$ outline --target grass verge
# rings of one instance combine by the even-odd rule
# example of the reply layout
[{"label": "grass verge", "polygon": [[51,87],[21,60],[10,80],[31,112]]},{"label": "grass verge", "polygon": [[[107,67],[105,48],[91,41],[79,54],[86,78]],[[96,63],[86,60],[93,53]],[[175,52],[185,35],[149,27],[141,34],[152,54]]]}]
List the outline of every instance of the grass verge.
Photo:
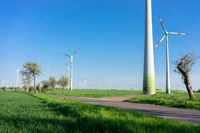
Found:
[{"label": "grass verge", "polygon": [[200,93],[195,93],[197,100],[189,100],[188,94],[186,92],[176,91],[177,92],[173,92],[173,94],[167,95],[163,93],[159,93],[156,95],[151,96],[139,95],[135,95],[134,98],[127,100],[128,102],[137,103],[153,104],[156,105],[167,106],[171,107],[182,108],[193,109],[200,110]]}]

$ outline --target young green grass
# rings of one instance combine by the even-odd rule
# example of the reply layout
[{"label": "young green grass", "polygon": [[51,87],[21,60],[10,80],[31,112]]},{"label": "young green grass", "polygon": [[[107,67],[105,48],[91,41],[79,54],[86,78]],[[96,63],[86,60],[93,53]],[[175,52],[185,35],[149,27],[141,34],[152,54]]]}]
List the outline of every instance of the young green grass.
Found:
[{"label": "young green grass", "polygon": [[[87,97],[99,98],[104,97],[114,97],[119,96],[132,95],[134,98],[127,100],[127,102],[138,103],[152,104],[157,105],[173,107],[182,108],[195,109],[200,110],[200,93],[194,93],[197,99],[196,101],[192,100],[194,101],[189,100],[189,98],[187,92],[183,91],[175,91],[171,94],[170,95],[166,95],[165,90],[157,90],[157,94],[152,96],[149,96],[143,95],[141,90],[96,90],[92,89],[84,90],[74,89],[73,91],[69,91],[65,90],[63,94],[60,89],[57,89],[55,93],[56,95],[61,96],[68,96]],[[52,94],[52,91],[48,90],[47,94]]]},{"label": "young green grass", "polygon": [[196,133],[200,132],[200,127],[185,123],[177,121],[158,118],[153,117],[146,115],[138,113],[114,108],[88,104],[79,102],[74,102],[65,100],[57,99],[53,97],[47,95],[41,94],[35,94],[34,96],[23,93],[9,92],[0,92],[0,132],[4,133],[35,133],[44,132],[53,133],[76,132],[81,132],[88,133],[92,132],[97,133],[97,132],[132,133],[172,133],[176,132],[187,133]]},{"label": "young green grass", "polygon": [[135,95],[133,99],[127,100],[128,102],[137,103],[143,103],[159,105],[172,107],[183,108],[193,109],[200,110],[200,93],[194,93],[197,99],[198,100],[189,100],[189,98],[187,92],[180,91],[176,91],[172,93],[174,94],[167,95],[164,93],[159,93],[155,95],[151,96],[139,95]]},{"label": "young green grass", "polygon": [[[72,90],[74,91],[69,91],[65,90],[63,94],[61,90],[62,89],[57,89],[55,92],[56,95],[72,96],[85,97],[91,97],[95,98],[106,97],[112,97],[117,96],[132,95],[140,94],[142,93],[141,91],[133,90],[106,90],[90,89],[83,89],[85,90],[77,89]],[[48,94],[52,94],[52,91],[50,90],[46,93]]]}]

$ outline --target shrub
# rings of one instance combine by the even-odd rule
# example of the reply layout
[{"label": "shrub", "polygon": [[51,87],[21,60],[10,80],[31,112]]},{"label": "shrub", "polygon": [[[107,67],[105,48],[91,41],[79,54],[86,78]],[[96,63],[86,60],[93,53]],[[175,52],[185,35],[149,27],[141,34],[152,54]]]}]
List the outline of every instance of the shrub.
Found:
[{"label": "shrub", "polygon": [[46,93],[48,90],[48,85],[46,84],[44,84],[41,89],[42,94],[43,93]]}]

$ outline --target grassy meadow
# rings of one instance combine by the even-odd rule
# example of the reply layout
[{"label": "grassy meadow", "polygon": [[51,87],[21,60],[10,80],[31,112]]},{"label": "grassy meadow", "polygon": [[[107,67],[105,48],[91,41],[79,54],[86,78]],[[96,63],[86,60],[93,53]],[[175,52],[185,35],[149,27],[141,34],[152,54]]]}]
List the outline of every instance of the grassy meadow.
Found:
[{"label": "grassy meadow", "polygon": [[5,133],[38,133],[42,132],[53,133],[76,132],[83,132],[87,133],[92,132],[98,133],[97,132],[131,133],[135,132],[140,133],[150,133],[154,132],[161,133],[172,133],[176,132],[189,133],[196,133],[200,132],[200,126],[197,126],[182,122],[178,121],[163,119],[150,116],[139,113],[108,107],[86,104],[87,103],[76,102],[58,99],[52,97],[45,94],[37,94],[31,95],[20,92],[0,92],[0,132]]},{"label": "grassy meadow", "polygon": [[164,94],[166,93],[160,92],[157,94],[152,96],[140,95],[135,95],[134,98],[127,100],[127,102],[138,103],[152,104],[157,105],[173,107],[182,108],[193,109],[200,110],[200,93],[194,93],[196,97],[197,100],[189,100],[189,98],[187,92],[181,91],[176,91],[169,95]]},{"label": "grassy meadow", "polygon": [[[65,90],[63,94],[61,90],[62,89],[56,89],[55,94],[58,95],[70,96],[85,97],[99,98],[106,97],[112,97],[119,96],[132,95],[141,94],[142,92],[138,90],[139,91],[135,90],[106,90],[90,89],[74,89],[73,91],[69,91]],[[46,93],[48,94],[52,94],[52,91],[50,90]]]},{"label": "grassy meadow", "polygon": [[[55,92],[56,95],[61,96],[68,96],[87,97],[97,98],[108,97],[113,97],[130,95],[134,97],[133,98],[126,101],[127,102],[138,103],[151,104],[165,106],[181,108],[193,109],[200,110],[200,93],[198,92],[194,93],[197,99],[196,101],[192,100],[194,101],[189,100],[189,98],[187,92],[183,91],[175,91],[171,94],[170,95],[166,95],[165,90],[157,90],[157,94],[152,96],[144,95],[143,95],[141,90],[94,90],[88,89],[84,90],[78,89],[74,89],[73,91],[69,91],[65,90],[63,94],[60,89],[57,89]],[[47,94],[52,95],[52,91],[50,89],[47,93]]]}]

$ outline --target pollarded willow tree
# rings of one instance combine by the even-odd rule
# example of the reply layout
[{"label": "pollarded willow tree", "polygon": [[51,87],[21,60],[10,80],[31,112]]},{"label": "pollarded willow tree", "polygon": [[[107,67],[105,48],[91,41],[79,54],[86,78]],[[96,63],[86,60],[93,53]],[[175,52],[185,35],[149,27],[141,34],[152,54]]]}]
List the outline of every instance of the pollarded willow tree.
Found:
[{"label": "pollarded willow tree", "polygon": [[179,73],[182,77],[184,83],[186,87],[188,94],[190,98],[191,99],[195,99],[194,93],[193,93],[192,89],[192,85],[190,81],[190,73],[194,64],[195,64],[198,58],[195,54],[196,53],[191,53],[187,54],[183,56],[179,59],[173,62],[174,65],[175,63],[176,67],[175,72]]},{"label": "pollarded willow tree", "polygon": [[34,92],[36,92],[36,77],[40,75],[41,73],[41,68],[37,63],[31,62],[29,62],[24,65],[23,66],[23,70],[21,71],[21,75],[24,76],[29,76],[33,78],[34,86]]}]

